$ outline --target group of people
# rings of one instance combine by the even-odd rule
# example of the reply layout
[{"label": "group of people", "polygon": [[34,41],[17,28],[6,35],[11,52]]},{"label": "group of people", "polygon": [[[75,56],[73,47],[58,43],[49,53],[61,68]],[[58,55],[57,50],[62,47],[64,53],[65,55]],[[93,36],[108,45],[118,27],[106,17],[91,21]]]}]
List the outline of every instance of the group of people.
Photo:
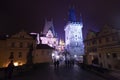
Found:
[{"label": "group of people", "polygon": [[75,62],[74,59],[70,59],[72,60],[65,60],[65,63],[66,67],[70,67],[74,65]]},{"label": "group of people", "polygon": [[[64,63],[66,67],[70,67],[74,65],[75,64],[75,60],[73,59],[69,60],[65,60]],[[59,67],[60,62],[59,58],[58,60],[54,59],[53,64],[54,62],[54,67],[57,68]]]},{"label": "group of people", "polygon": [[59,60],[54,60],[54,67],[57,68],[59,67],[59,62],[60,64]]}]

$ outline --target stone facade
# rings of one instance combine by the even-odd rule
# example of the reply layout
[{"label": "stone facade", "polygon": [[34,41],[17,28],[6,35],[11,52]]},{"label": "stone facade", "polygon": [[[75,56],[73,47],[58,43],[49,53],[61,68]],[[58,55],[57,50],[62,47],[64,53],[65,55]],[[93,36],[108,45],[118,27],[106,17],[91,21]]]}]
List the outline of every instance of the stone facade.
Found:
[{"label": "stone facade", "polygon": [[3,67],[7,67],[7,66],[11,60],[13,60],[15,65],[18,66],[16,65],[21,65],[26,64],[27,60],[26,57],[29,51],[29,48],[32,43],[34,47],[35,42],[34,38],[28,34],[24,31],[21,31],[15,34],[10,36],[10,35],[8,36],[7,34],[4,38],[4,41],[2,38],[0,41],[0,68]]},{"label": "stone facade", "polygon": [[104,68],[111,69],[113,70],[120,69],[120,29],[106,25],[104,26],[103,26],[101,30],[100,31],[100,32],[89,31],[85,40],[84,39],[85,49],[85,57],[86,55],[85,59],[86,64],[95,64],[100,66]]}]

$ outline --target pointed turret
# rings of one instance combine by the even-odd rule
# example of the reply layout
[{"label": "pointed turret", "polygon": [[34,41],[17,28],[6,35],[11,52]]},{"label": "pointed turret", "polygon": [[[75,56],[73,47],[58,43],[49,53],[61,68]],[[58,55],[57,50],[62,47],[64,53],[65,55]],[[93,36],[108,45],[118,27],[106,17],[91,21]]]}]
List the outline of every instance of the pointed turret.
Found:
[{"label": "pointed turret", "polygon": [[80,23],[83,27],[82,15],[80,12]]},{"label": "pointed turret", "polygon": [[46,18],[45,20],[45,24],[44,28],[43,33],[44,34],[46,35],[49,30],[52,31],[53,36],[55,36],[55,33],[53,24],[53,20],[51,19],[49,22]]},{"label": "pointed turret", "polygon": [[76,17],[74,7],[71,7],[69,11],[69,21],[72,22],[76,22]]}]

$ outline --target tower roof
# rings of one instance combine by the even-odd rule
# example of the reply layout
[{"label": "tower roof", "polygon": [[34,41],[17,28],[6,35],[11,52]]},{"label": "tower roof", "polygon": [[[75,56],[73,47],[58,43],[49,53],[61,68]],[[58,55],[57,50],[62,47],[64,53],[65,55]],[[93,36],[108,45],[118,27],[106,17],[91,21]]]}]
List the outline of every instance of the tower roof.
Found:
[{"label": "tower roof", "polygon": [[53,34],[53,36],[55,36],[55,32],[53,22],[53,20],[47,21],[49,20],[45,20],[45,24],[43,32],[43,34],[47,34],[48,31],[51,30]]},{"label": "tower roof", "polygon": [[71,7],[69,10],[69,21],[72,22],[76,22],[76,17],[74,7]]}]

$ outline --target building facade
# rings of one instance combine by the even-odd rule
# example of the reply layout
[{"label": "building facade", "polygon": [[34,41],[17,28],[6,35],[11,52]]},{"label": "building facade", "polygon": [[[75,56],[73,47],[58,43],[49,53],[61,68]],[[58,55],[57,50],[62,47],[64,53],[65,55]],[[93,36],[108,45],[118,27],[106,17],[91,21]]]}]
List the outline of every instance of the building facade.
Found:
[{"label": "building facade", "polygon": [[66,26],[65,27],[64,32],[65,30],[65,49],[69,52],[71,56],[82,56],[84,53],[84,47],[83,40],[82,31],[83,25],[81,20],[81,16],[80,18],[80,22],[77,22],[76,19],[75,12],[73,8],[71,8],[69,12],[69,20]]},{"label": "building facade", "polygon": [[51,47],[46,44],[40,44],[36,45],[36,48],[33,55],[33,62],[34,64],[43,63],[51,63],[52,61],[52,54],[54,50],[55,49]]},{"label": "building facade", "polygon": [[119,69],[120,71],[120,29],[110,26],[106,25],[104,26],[103,26],[101,30],[99,30],[101,31],[96,33],[94,32],[89,32],[89,33],[84,41],[85,47],[86,59],[86,63],[89,64],[96,64],[104,68],[110,69],[117,70]]},{"label": "building facade", "polygon": [[14,65],[16,66],[26,64],[27,60],[27,58],[26,58],[28,54],[31,43],[32,44],[34,48],[35,42],[36,40],[30,35],[24,31],[21,31],[15,34],[10,36],[6,35],[3,40],[2,38],[0,41],[0,68],[4,67],[8,67],[7,66],[12,59],[14,61]]},{"label": "building facade", "polygon": [[38,35],[36,34],[32,34],[28,33],[23,30],[19,32],[10,36],[11,35],[6,35],[2,37],[0,37],[0,68],[7,67],[8,65],[11,61],[12,59],[15,66],[21,66],[25,64],[34,63],[32,64],[41,63],[48,63],[52,61],[52,53],[54,49],[46,44],[38,44],[38,40],[37,39]]}]

